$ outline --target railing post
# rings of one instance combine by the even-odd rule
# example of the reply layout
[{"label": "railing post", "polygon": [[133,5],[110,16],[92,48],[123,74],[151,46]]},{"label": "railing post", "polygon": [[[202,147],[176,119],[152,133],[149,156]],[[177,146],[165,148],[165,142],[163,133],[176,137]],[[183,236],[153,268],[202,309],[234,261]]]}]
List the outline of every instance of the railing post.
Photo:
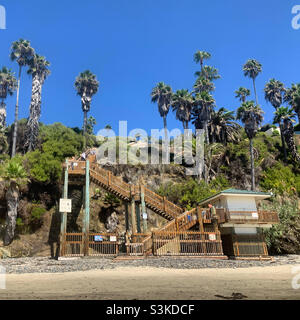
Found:
[{"label": "railing post", "polygon": [[[64,256],[65,252],[64,251],[66,239],[67,223],[67,213],[65,212],[63,213],[61,213],[61,227],[60,246],[60,255],[63,256]],[[63,198],[66,199],[68,198],[68,160],[66,160],[66,166],[64,174],[64,183]]]},{"label": "railing post", "polygon": [[202,233],[204,233],[203,221],[202,216],[201,208],[199,207],[197,207],[197,214],[199,226],[199,231]]},{"label": "railing post", "polygon": [[143,232],[146,233],[147,231],[147,219],[145,219],[144,214],[146,214],[146,210],[145,197],[145,190],[144,185],[140,185],[141,202],[142,213],[143,217]]},{"label": "railing post", "polygon": [[164,195],[163,200],[163,209],[165,213],[166,211],[166,198]]},{"label": "railing post", "polygon": [[90,208],[89,189],[89,162],[87,159],[86,164],[86,172],[85,191],[85,202],[84,215],[83,232],[85,240],[84,251],[84,255],[86,255],[86,257],[89,253],[89,232],[90,212]]}]

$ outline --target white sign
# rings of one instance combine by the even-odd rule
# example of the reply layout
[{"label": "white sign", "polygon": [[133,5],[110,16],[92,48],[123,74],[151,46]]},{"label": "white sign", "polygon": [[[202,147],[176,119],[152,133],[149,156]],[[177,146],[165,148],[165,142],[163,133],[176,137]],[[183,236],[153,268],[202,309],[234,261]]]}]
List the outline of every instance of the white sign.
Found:
[{"label": "white sign", "polygon": [[72,211],[72,200],[70,199],[60,199],[60,203],[59,210],[61,213],[71,213]]},{"label": "white sign", "polygon": [[115,236],[110,236],[110,241],[112,242],[116,242],[117,241],[117,237]]},{"label": "white sign", "polygon": [[252,215],[253,218],[258,219],[258,213],[257,212],[253,212]]},{"label": "white sign", "polygon": [[216,235],[214,234],[209,234],[209,240],[212,241],[216,241]]},{"label": "white sign", "polygon": [[148,216],[147,217],[147,213],[143,213],[143,219],[146,220],[147,220]]}]

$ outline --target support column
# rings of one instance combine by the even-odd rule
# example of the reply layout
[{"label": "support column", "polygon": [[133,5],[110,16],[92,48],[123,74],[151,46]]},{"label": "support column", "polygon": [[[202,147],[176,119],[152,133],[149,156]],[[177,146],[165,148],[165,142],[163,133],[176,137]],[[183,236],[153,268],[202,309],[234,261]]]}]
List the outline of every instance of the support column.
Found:
[{"label": "support column", "polygon": [[84,245],[84,254],[87,255],[88,255],[88,251],[89,247],[88,248],[89,242],[89,233],[90,213],[90,206],[89,187],[90,182],[89,177],[89,162],[87,159],[86,164],[86,176],[84,198],[85,207],[84,208],[84,215],[83,230],[85,242]]},{"label": "support column", "polygon": [[141,223],[140,215],[141,213],[140,206],[136,201],[136,212],[137,228],[137,233],[141,233],[141,225],[140,221]]},{"label": "support column", "polygon": [[[67,230],[67,213],[65,212],[63,213],[61,213],[61,228],[60,247],[60,255],[62,256],[64,255],[65,241],[65,237]],[[65,164],[66,166],[64,174],[64,182],[63,197],[64,199],[68,199],[68,161],[67,159]]]},{"label": "support column", "polygon": [[128,206],[128,202],[125,202],[125,224],[126,232],[128,232],[130,228],[129,223],[129,213]]},{"label": "support column", "polygon": [[141,202],[141,210],[143,218],[143,233],[147,233],[147,219],[144,219],[144,214],[148,213],[146,212],[145,195],[145,189],[143,185],[140,186]]},{"label": "support column", "polygon": [[135,201],[134,186],[131,185],[130,187],[131,189],[131,222],[132,234],[135,234],[137,232],[137,228],[135,206]]}]

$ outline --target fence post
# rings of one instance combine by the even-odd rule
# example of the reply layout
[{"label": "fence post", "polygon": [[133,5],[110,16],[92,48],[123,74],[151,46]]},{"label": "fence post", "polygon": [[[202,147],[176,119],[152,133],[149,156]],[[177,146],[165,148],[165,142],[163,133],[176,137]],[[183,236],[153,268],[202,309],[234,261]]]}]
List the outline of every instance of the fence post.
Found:
[{"label": "fence post", "polygon": [[[61,213],[61,228],[60,247],[60,255],[63,256],[64,256],[65,252],[64,251],[66,239],[67,223],[67,213],[63,212],[65,213]],[[66,160],[66,165],[64,177],[64,185],[63,198],[66,199],[68,198],[68,160]]]},{"label": "fence post", "polygon": [[89,189],[89,162],[87,159],[86,164],[86,172],[85,191],[85,201],[84,216],[83,231],[85,240],[84,251],[84,255],[86,255],[86,257],[89,253],[89,232],[90,212],[90,208]]}]

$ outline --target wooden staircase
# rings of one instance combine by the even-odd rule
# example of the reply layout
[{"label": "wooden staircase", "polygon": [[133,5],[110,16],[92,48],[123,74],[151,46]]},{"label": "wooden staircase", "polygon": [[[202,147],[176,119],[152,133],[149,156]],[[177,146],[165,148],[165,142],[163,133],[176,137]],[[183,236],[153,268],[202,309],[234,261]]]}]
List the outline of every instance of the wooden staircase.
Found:
[{"label": "wooden staircase", "polygon": [[[183,209],[147,188],[143,186],[134,185],[124,182],[121,177],[114,176],[110,171],[104,169],[96,163],[90,163],[90,181],[101,187],[121,199],[129,202],[133,198],[140,203],[141,200],[141,193],[143,192],[146,207],[170,221],[171,221],[183,214]],[[73,176],[80,175],[80,176],[85,175],[86,169],[86,161],[70,161],[71,168],[69,170],[69,175]]]}]

